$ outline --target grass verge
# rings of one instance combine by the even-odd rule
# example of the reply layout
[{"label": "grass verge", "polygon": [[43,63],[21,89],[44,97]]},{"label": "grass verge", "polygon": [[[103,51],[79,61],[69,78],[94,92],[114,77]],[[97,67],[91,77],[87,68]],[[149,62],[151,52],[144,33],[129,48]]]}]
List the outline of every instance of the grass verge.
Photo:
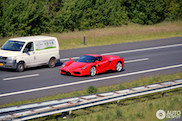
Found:
[{"label": "grass verge", "polygon": [[[63,119],[61,114],[57,114],[45,117],[34,119],[31,120],[34,121],[63,121],[61,120],[68,121],[160,121],[156,117],[156,112],[159,110],[164,110],[165,112],[170,111],[181,111],[182,113],[182,105],[181,100],[182,102],[182,95],[181,97],[182,92],[182,88],[178,88],[180,89],[169,90],[171,91],[165,91],[165,93],[163,97],[162,98],[161,93],[157,93],[128,99],[122,100],[121,101],[119,105],[114,102],[96,106],[83,109],[81,109],[73,111],[71,117],[66,113],[62,114],[67,118]],[[163,119],[165,120],[161,120],[162,121],[167,120],[171,120],[168,118]]]},{"label": "grass verge", "polygon": [[[174,22],[165,22],[153,25],[142,25],[134,24],[124,25],[120,27],[108,27],[100,29],[96,29],[84,31],[68,32],[62,33],[58,33],[42,34],[44,35],[53,36],[58,38],[60,46],[60,49],[68,49],[86,47],[103,45],[116,44],[121,43],[132,42],[148,40],[158,39],[174,37],[182,36],[182,21],[176,21]],[[9,37],[7,38],[1,38],[0,41],[0,46],[2,46],[4,42],[10,38],[14,38],[13,37]],[[86,38],[86,45],[84,45],[84,40],[83,42],[84,35]]]}]

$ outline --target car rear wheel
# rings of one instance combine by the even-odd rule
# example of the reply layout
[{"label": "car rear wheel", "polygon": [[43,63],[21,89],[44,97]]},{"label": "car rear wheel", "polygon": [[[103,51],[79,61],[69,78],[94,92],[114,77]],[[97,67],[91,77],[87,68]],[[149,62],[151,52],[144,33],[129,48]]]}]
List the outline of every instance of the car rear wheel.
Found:
[{"label": "car rear wheel", "polygon": [[90,74],[91,76],[95,76],[96,74],[96,67],[94,66],[92,66],[90,70]]},{"label": "car rear wheel", "polygon": [[50,59],[48,64],[49,68],[51,68],[55,67],[56,63],[56,59],[54,58],[52,58]]},{"label": "car rear wheel", "polygon": [[17,64],[16,71],[21,72],[25,71],[24,70],[24,63],[22,62],[20,62]]},{"label": "car rear wheel", "polygon": [[116,71],[118,72],[122,71],[122,62],[119,61],[116,65]]}]

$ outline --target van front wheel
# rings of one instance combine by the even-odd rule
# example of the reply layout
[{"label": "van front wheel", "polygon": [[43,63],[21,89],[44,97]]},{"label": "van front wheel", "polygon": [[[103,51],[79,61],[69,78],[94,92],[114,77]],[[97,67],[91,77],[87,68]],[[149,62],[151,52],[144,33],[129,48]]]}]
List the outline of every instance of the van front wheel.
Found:
[{"label": "van front wheel", "polygon": [[51,68],[55,67],[56,63],[56,59],[54,58],[52,58],[50,59],[48,64],[49,68]]},{"label": "van front wheel", "polygon": [[24,70],[24,63],[22,62],[20,62],[17,64],[16,71],[21,72],[25,71]]}]

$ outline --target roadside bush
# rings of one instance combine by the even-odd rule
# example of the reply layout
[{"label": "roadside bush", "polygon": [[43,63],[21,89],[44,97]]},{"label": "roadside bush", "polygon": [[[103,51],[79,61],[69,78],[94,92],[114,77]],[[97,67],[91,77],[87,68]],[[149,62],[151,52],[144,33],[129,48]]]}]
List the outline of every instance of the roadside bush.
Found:
[{"label": "roadside bush", "polygon": [[93,94],[97,93],[97,88],[93,86],[89,86],[87,89],[87,93],[89,94]]}]

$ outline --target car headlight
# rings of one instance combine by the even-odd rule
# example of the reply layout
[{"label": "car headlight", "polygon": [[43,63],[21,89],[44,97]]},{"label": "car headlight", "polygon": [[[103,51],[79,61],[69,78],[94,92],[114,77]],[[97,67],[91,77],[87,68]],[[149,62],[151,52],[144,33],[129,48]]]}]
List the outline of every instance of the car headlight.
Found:
[{"label": "car headlight", "polygon": [[80,70],[84,70],[87,66],[85,66]]}]

